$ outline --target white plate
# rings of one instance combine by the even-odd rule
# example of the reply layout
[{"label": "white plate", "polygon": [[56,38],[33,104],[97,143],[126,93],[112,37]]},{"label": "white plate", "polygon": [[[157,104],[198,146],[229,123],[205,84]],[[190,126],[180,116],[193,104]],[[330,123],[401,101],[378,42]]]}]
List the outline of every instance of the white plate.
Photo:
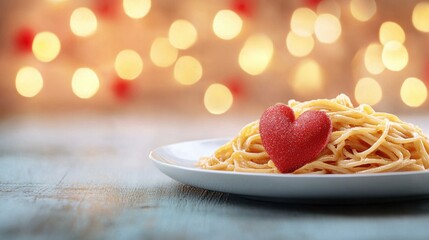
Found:
[{"label": "white plate", "polygon": [[269,174],[255,173],[246,173],[208,170],[197,168],[195,164],[201,156],[209,156],[220,146],[229,139],[210,139],[205,140],[182,142],[157,148],[150,153],[150,157],[158,168],[166,175],[182,183],[201,188],[217,191],[242,195],[249,197],[273,200],[309,201],[358,200],[364,199],[374,201],[383,200],[381,201],[415,198],[429,196],[429,171],[371,174],[354,174],[346,175],[342,174],[320,175]]}]

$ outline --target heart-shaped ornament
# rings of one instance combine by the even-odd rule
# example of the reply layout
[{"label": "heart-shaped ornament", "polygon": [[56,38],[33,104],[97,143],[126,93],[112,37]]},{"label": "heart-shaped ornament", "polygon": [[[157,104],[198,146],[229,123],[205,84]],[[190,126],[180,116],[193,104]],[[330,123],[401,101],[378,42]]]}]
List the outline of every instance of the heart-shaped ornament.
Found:
[{"label": "heart-shaped ornament", "polygon": [[329,140],[332,130],[332,124],[330,119],[324,111],[307,111],[303,113],[295,120],[295,115],[292,109],[288,106],[284,104],[277,104],[265,110],[260,119],[259,129],[263,146],[279,171],[283,173],[291,173],[308,163],[314,161],[315,159],[326,146]]}]

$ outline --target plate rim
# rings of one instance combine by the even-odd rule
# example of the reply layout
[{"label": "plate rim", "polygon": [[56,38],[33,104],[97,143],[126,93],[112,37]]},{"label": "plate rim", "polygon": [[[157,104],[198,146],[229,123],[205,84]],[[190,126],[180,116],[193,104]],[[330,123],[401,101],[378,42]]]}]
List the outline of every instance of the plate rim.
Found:
[{"label": "plate rim", "polygon": [[[335,178],[376,178],[383,177],[402,176],[404,177],[412,175],[424,175],[429,174],[429,170],[417,171],[395,172],[371,173],[340,174],[297,174],[287,173],[283,174],[267,173],[258,173],[240,172],[232,171],[212,170],[204,169],[196,167],[189,167],[181,165],[173,164],[162,160],[163,158],[159,155],[159,151],[170,148],[175,145],[209,142],[221,141],[225,141],[225,143],[231,139],[226,137],[219,138],[211,138],[191,140],[181,141],[160,146],[155,148],[149,152],[149,157],[153,163],[161,165],[165,167],[172,168],[180,169],[184,171],[196,172],[210,174],[226,175],[231,176],[229,175],[248,177],[260,177],[267,178],[265,177],[276,178],[294,178],[292,179],[307,178],[328,179]],[[196,163],[199,159],[192,159],[192,163]]]}]

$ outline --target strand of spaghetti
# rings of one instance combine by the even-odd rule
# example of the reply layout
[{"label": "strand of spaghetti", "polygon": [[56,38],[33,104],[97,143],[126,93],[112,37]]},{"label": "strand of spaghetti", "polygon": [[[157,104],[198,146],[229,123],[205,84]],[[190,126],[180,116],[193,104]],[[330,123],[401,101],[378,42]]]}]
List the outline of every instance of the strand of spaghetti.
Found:
[{"label": "strand of spaghetti", "polygon": [[363,159],[356,161],[355,159],[347,160],[343,160],[338,163],[338,166],[345,168],[351,168],[363,165],[370,164],[386,165],[387,164],[391,162],[389,161],[384,159],[366,158],[367,159]]},{"label": "strand of spaghetti", "polygon": [[417,151],[424,152],[424,154],[422,154],[422,158],[421,158],[423,166],[427,169],[428,167],[429,169],[429,156],[427,152],[428,151],[424,151],[425,147],[422,140],[421,140],[419,141],[418,142],[417,147]]},{"label": "strand of spaghetti", "polygon": [[361,158],[365,157],[369,154],[374,151],[384,142],[385,142],[385,139],[389,131],[390,127],[389,121],[386,119],[384,126],[384,130],[382,135],[377,139],[375,143],[373,143],[371,147],[364,151],[356,154],[357,157],[361,157]]},{"label": "strand of spaghetti", "polygon": [[409,160],[399,159],[399,160],[392,162],[388,164],[373,168],[365,169],[367,170],[360,171],[357,173],[369,173],[388,172],[393,172],[402,168],[407,165],[414,163],[415,163],[415,160]]},{"label": "strand of spaghetti", "polygon": [[335,141],[332,142],[332,144],[338,144],[343,141],[344,141],[353,135],[365,133],[372,134],[376,132],[376,129],[366,128],[361,127],[357,127],[353,129],[348,129],[343,131],[339,131],[332,133],[333,136],[331,137],[335,138]]}]

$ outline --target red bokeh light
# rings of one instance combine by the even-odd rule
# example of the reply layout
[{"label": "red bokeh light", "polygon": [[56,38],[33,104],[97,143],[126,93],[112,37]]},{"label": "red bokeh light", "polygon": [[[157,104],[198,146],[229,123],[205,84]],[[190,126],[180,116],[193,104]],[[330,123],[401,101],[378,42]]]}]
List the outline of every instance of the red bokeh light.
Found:
[{"label": "red bokeh light", "polygon": [[115,97],[117,97],[117,99],[124,100],[130,99],[132,94],[132,85],[130,81],[121,79],[122,78],[117,78],[113,81],[112,86],[112,91]]},{"label": "red bokeh light", "polygon": [[35,34],[34,30],[28,27],[22,27],[22,28],[18,30],[15,34],[14,39],[14,44],[17,50],[21,52],[31,52],[32,48],[32,45]]}]

